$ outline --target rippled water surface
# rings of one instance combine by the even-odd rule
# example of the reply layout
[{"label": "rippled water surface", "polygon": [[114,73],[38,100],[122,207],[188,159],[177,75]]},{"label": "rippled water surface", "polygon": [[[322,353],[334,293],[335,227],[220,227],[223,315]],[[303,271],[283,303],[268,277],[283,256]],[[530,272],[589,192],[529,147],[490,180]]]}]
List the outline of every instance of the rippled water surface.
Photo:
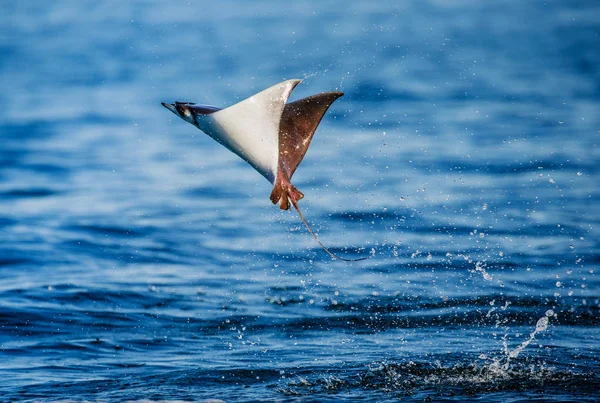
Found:
[{"label": "rippled water surface", "polygon": [[[600,281],[600,181],[600,27],[598,2],[392,2],[230,3],[29,1],[0,4],[0,400],[149,400],[298,401],[530,401],[597,401],[600,397]],[[180,100],[225,106],[290,77],[304,79],[292,99],[337,89],[346,93],[329,111],[293,181],[306,196],[300,204],[324,243],[343,257],[372,256],[368,260],[349,264],[329,259],[292,212],[282,212],[269,202],[270,184],[249,166],[196,129],[161,108],[160,101]]]}]

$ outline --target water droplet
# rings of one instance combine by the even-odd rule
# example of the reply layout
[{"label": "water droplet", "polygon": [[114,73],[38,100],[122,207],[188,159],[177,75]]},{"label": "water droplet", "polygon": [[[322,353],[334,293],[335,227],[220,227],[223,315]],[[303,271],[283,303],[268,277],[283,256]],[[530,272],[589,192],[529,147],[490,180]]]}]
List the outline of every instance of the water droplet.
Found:
[{"label": "water droplet", "polygon": [[546,330],[548,326],[548,317],[546,316],[541,318],[537,321],[536,328],[536,332],[542,332]]}]

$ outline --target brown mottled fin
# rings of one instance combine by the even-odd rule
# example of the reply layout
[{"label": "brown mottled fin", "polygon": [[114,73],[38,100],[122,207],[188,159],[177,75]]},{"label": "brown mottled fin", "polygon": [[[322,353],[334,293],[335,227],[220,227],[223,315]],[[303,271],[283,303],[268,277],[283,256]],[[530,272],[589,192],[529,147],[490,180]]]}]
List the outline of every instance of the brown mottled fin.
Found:
[{"label": "brown mottled fin", "polygon": [[278,171],[271,197],[271,201],[275,204],[279,203],[280,208],[286,210],[290,208],[289,199],[297,202],[304,197],[290,182],[291,178],[305,155],[315,132],[326,111],[333,102],[344,94],[340,92],[327,92],[308,97],[285,105],[280,123],[279,134],[279,152]]},{"label": "brown mottled fin", "polygon": [[283,168],[289,179],[291,179],[296,169],[304,157],[315,132],[324,115],[330,106],[335,100],[344,94],[341,92],[327,92],[308,97],[285,105],[280,124],[279,137],[279,159],[280,169]]}]

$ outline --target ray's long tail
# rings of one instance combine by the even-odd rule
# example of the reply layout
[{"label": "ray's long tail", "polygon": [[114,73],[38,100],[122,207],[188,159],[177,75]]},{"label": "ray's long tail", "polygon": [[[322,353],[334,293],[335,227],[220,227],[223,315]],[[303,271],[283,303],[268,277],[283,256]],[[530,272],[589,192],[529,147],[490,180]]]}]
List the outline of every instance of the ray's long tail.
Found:
[{"label": "ray's long tail", "polygon": [[329,250],[319,239],[312,229],[303,215],[296,201],[295,202],[292,198],[288,198],[291,203],[294,207],[298,213],[301,219],[310,233],[322,248],[333,258],[348,262],[353,262],[365,260],[370,257],[364,257],[353,259],[347,259],[339,256]]}]

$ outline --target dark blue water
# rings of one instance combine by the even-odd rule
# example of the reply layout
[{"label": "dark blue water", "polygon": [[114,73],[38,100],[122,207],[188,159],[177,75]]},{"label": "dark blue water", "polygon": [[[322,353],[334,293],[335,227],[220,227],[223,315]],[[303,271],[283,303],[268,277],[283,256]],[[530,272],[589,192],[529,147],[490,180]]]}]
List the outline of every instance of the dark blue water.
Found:
[{"label": "dark blue water", "polygon": [[[0,3],[0,400],[89,400],[370,401],[597,401],[600,397],[600,190],[600,6],[594,1],[540,2],[387,2],[238,3],[21,1]],[[225,106],[290,77],[304,79],[293,98],[339,89],[347,94],[331,107],[293,181],[306,196],[300,205],[325,244],[344,257],[373,256],[370,260],[349,264],[331,260],[310,237],[295,214],[281,211],[269,202],[270,185],[247,164],[160,106],[161,101],[183,100]]]}]

